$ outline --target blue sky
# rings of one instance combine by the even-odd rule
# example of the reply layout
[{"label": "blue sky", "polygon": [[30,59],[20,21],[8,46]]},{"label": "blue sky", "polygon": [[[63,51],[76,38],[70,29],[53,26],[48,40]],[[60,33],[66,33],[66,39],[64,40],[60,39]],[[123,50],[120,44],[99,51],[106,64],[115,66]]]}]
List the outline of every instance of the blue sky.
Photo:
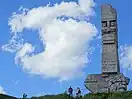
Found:
[{"label": "blue sky", "polygon": [[[87,75],[88,74],[101,73],[101,52],[100,54],[101,46],[101,39],[95,39],[91,41],[90,46],[95,49],[90,56],[89,55],[91,61],[87,64],[85,68],[81,68],[85,75],[84,75],[80,77],[61,82],[61,83],[57,82],[57,78],[62,76],[57,75],[54,77],[51,75],[47,74],[48,78],[43,77],[42,75],[46,75],[45,72],[41,71],[43,72],[42,74],[37,72],[28,73],[28,70],[22,68],[24,68],[23,64],[21,67],[21,63],[17,64],[16,65],[14,59],[15,57],[17,52],[11,53],[8,51],[2,51],[2,49],[0,49],[0,59],[1,57],[0,66],[1,64],[0,73],[0,84],[3,88],[4,90],[7,94],[19,97],[23,95],[21,94],[25,92],[30,96],[47,94],[55,94],[63,92],[69,87],[69,85],[73,86],[74,89],[78,86],[82,88],[83,89],[85,89],[84,84],[84,80]],[[131,24],[132,18],[131,20],[132,15],[130,11],[132,8],[131,4],[132,2],[131,0],[124,1],[114,0],[95,0],[96,5],[93,7],[95,11],[95,15],[91,17],[90,18],[90,23],[94,24],[96,26],[98,33],[97,31],[96,35],[100,35],[100,26],[101,28],[100,21],[100,8],[101,4],[107,3],[112,4],[113,7],[117,9],[118,15],[118,24],[119,46],[124,46],[126,43],[129,49],[130,48],[132,44],[131,36]],[[11,18],[13,12],[17,12],[21,5],[25,8],[30,8],[28,9],[43,7],[41,6],[45,6],[50,2],[51,6],[56,3],[60,3],[62,0],[33,0],[34,1],[28,0],[3,0],[5,1],[0,1],[0,10],[1,14],[0,21],[0,28],[1,32],[0,34],[1,38],[0,41],[0,45],[1,47],[9,42],[9,41],[13,35],[11,34],[10,27],[8,24],[9,20],[9,18]],[[35,49],[34,54],[36,54],[40,53],[44,51],[43,43],[41,42],[39,38],[38,31],[33,29],[34,30],[30,30],[26,29],[22,31],[23,33],[22,37],[23,37],[25,41],[23,42],[27,42],[33,45],[35,45]],[[131,74],[131,70],[126,69],[128,68],[123,69],[121,65],[121,72],[123,72],[127,77],[131,78],[132,72]],[[76,2],[79,0],[63,0],[64,1],[67,2]],[[130,81],[130,83],[128,89],[132,89],[132,85]],[[129,61],[129,65],[130,64],[132,63],[132,57]],[[128,55],[132,55],[131,51],[128,51],[131,53]],[[25,66],[29,66],[26,63]],[[69,75],[73,77],[73,74]],[[75,77],[78,74],[74,74]],[[38,75],[33,75],[36,73]],[[52,53],[55,50],[53,49]],[[124,54],[127,54],[127,53],[124,52]],[[86,89],[85,92],[87,92]],[[35,14],[37,13],[32,13]],[[32,52],[33,48],[31,51]],[[122,65],[125,63],[121,64]]]}]

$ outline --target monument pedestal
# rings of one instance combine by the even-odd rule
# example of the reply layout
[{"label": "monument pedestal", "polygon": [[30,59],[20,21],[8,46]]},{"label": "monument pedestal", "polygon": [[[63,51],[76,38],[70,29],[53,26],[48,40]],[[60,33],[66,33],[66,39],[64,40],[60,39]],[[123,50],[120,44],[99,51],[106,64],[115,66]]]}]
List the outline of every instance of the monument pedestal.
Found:
[{"label": "monument pedestal", "polygon": [[108,93],[106,92],[121,91],[127,91],[127,86],[130,80],[130,79],[126,77],[121,73],[117,74],[94,74],[88,75],[84,83],[86,88],[92,92],[93,93],[100,93],[104,92]]}]

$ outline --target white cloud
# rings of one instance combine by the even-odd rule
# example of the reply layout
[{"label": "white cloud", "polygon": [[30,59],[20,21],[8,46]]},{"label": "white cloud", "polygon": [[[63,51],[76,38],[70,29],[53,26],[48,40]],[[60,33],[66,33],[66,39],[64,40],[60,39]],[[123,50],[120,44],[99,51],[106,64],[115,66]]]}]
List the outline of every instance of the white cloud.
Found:
[{"label": "white cloud", "polygon": [[124,45],[126,46],[121,46],[120,48],[121,52],[120,57],[120,62],[122,67],[128,69],[132,69],[132,46]]},{"label": "white cloud", "polygon": [[[89,55],[91,54],[92,48],[90,45],[91,40],[97,35],[97,31],[95,25],[90,22],[89,17],[93,16],[94,14],[93,8],[96,4],[91,0],[79,0],[79,5],[75,2],[63,2],[59,4],[55,4],[55,5],[51,7],[47,6],[42,6],[37,8],[29,9],[25,9],[24,7],[22,13],[16,14],[18,13],[13,13],[12,17],[9,20],[9,24],[11,28],[12,34],[16,39],[11,40],[10,39],[9,44],[3,46],[3,50],[12,52],[16,52],[15,62],[18,64],[22,65],[23,69],[27,71],[32,74],[41,75],[47,78],[59,78],[59,80],[67,80],[76,76],[74,75],[79,76],[83,74],[82,70],[85,66],[85,64],[89,62]],[[25,44],[21,36],[24,29],[34,29],[39,31],[40,40],[43,42],[43,47],[45,47],[44,51],[35,55],[33,53],[35,49],[31,43],[30,45],[27,41]],[[64,17],[64,16],[69,18],[67,20],[63,20],[59,17]]]},{"label": "white cloud", "polygon": [[6,93],[3,88],[4,87],[0,86],[0,94],[6,94]]},{"label": "white cloud", "polygon": [[2,50],[12,52],[12,53],[17,51],[21,49],[23,45],[23,41],[24,41],[20,36],[19,34],[14,33],[12,38],[11,39],[8,44],[2,46]]},{"label": "white cloud", "polygon": [[31,54],[34,50],[34,46],[33,48],[32,45],[28,43],[25,43],[21,49],[16,53],[15,62],[16,64],[23,63],[23,59],[25,58],[29,58]]}]

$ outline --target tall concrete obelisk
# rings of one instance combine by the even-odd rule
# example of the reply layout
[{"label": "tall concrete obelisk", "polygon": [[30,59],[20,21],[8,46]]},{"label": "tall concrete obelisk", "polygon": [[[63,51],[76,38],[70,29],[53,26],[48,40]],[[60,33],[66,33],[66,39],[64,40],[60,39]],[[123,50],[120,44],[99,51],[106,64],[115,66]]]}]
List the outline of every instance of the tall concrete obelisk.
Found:
[{"label": "tall concrete obelisk", "polygon": [[115,9],[109,4],[105,4],[101,6],[101,13],[102,35],[102,73],[100,74],[92,74],[87,77],[84,83],[86,88],[92,92],[92,93],[103,92],[123,91],[125,91],[127,90],[127,86],[129,83],[129,81],[130,79],[126,77],[121,73],[120,72],[119,60],[118,55],[118,39],[117,30],[118,32],[117,25],[117,13]]},{"label": "tall concrete obelisk", "polygon": [[117,33],[117,13],[115,9],[110,6],[112,5],[102,5],[101,8],[101,15],[102,31],[102,73],[119,73],[120,71],[119,63],[118,54],[118,42],[117,38],[118,40]]}]

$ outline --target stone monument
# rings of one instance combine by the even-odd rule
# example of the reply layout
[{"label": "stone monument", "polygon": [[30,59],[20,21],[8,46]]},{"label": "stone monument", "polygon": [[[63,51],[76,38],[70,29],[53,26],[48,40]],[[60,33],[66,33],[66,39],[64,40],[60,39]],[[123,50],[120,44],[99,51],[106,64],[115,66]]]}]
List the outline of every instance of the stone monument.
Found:
[{"label": "stone monument", "polygon": [[102,33],[102,73],[100,74],[92,74],[88,75],[86,79],[85,80],[84,84],[87,89],[93,93],[109,92],[118,91],[127,91],[127,86],[129,83],[130,79],[126,77],[121,73],[120,72],[119,60],[118,55],[118,41],[117,30],[118,32],[117,25],[117,13],[115,9],[109,4],[105,4],[101,6],[101,15]]}]

